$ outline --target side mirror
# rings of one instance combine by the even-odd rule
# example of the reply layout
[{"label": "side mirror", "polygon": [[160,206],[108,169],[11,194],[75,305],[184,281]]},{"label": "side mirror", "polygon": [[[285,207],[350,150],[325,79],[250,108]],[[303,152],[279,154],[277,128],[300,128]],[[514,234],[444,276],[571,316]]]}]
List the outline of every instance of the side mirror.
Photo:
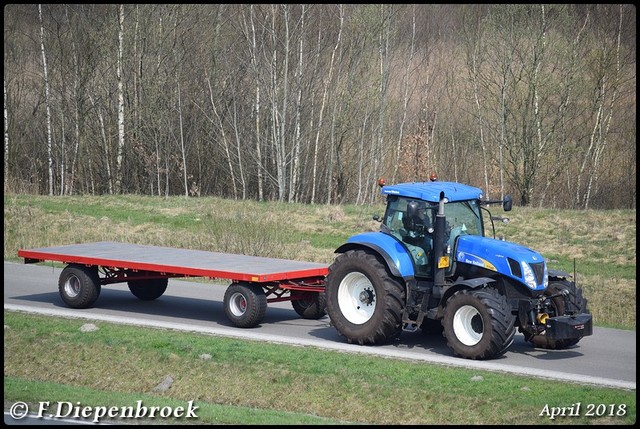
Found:
[{"label": "side mirror", "polygon": [[382,220],[378,214],[374,214],[372,218],[374,221],[381,222]]},{"label": "side mirror", "polygon": [[512,207],[512,198],[510,195],[506,195],[504,198],[503,203],[503,210],[506,211],[511,211]]}]

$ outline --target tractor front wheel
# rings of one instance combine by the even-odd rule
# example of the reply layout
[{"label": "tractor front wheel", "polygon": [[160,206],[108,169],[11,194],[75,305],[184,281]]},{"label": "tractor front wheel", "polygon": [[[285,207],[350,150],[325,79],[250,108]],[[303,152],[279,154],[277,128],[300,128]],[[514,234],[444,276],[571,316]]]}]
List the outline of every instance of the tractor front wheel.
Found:
[{"label": "tractor front wheel", "polygon": [[444,311],[443,326],[448,345],[457,356],[472,359],[492,359],[504,354],[513,341],[516,330],[515,323],[515,317],[511,312],[507,299],[494,288],[486,287],[479,289],[458,291],[447,302]]},{"label": "tractor front wheel", "polygon": [[[546,296],[558,295],[563,291],[568,291],[566,302],[564,296],[556,296],[552,298],[548,310],[549,317],[555,317],[564,315],[566,311],[576,311],[580,313],[587,313],[587,299],[583,297],[581,289],[576,287],[575,283],[564,280],[550,282],[545,292]],[[523,333],[526,341],[532,343],[535,347],[544,349],[557,350],[565,349],[578,343],[582,337],[575,339],[564,339],[556,340],[550,339],[544,334],[535,335],[529,332],[525,331]],[[566,307],[568,302],[569,308]]]}]

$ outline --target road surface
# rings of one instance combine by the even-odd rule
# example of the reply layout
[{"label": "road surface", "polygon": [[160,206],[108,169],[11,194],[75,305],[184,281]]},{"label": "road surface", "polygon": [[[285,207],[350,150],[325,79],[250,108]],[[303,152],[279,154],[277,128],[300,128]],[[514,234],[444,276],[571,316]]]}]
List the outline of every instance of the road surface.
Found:
[{"label": "road surface", "polygon": [[425,335],[421,332],[409,333],[403,332],[397,340],[385,345],[361,346],[348,344],[329,323],[328,316],[318,320],[301,320],[289,302],[269,303],[265,318],[259,327],[251,329],[236,328],[226,318],[223,307],[223,296],[227,285],[217,282],[199,282],[171,279],[164,295],[154,301],[141,301],[132,295],[126,284],[103,285],[101,293],[93,308],[80,310],[66,307],[59,295],[57,285],[61,269],[41,264],[35,265],[4,262],[4,309],[144,326],[167,328],[287,344],[305,345],[350,352],[371,354],[394,358],[404,358],[432,363],[510,373],[635,390],[636,386],[636,332],[594,327],[594,335],[583,338],[575,347],[558,351],[535,349],[518,333],[509,350],[500,358],[488,361],[474,361],[454,357],[443,337]]}]

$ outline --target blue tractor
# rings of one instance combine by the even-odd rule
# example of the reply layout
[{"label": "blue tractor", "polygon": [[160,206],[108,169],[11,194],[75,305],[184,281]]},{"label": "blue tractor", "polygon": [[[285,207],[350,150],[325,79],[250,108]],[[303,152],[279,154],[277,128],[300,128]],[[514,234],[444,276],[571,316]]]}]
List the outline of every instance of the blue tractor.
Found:
[{"label": "blue tractor", "polygon": [[563,349],[577,344],[583,336],[592,335],[592,318],[587,309],[587,301],[568,273],[549,269],[543,256],[527,247],[485,236],[484,211],[493,228],[496,217],[492,217],[485,206],[501,203],[505,212],[511,210],[512,200],[508,195],[503,200],[487,201],[479,188],[452,182],[434,182],[406,183],[386,186],[382,183],[381,193],[387,197],[386,211],[381,221],[380,231],[363,233],[353,236],[335,251],[338,255],[330,267],[325,283],[326,309],[332,324],[349,343],[374,344],[386,342],[397,337],[403,331],[440,331],[455,355],[471,359],[492,359],[504,354],[512,343],[517,329],[536,347],[551,349]]}]

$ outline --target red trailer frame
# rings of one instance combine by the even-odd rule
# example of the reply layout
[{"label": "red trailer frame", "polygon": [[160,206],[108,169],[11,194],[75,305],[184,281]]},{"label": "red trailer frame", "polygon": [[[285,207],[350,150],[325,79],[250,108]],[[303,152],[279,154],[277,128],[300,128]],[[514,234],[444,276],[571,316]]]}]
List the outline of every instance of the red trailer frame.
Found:
[{"label": "red trailer frame", "polygon": [[143,300],[156,299],[164,293],[169,278],[204,277],[211,279],[224,279],[232,281],[225,295],[225,311],[232,322],[238,327],[253,327],[260,323],[266,310],[267,302],[291,301],[294,309],[303,318],[316,319],[325,315],[324,304],[324,279],[328,272],[328,266],[316,263],[195,250],[114,242],[89,243],[20,250],[18,256],[24,258],[25,263],[38,263],[48,261],[60,262],[67,265],[59,278],[59,291],[66,304],[74,308],[85,308],[91,306],[99,296],[101,285],[127,282],[132,293]]}]

